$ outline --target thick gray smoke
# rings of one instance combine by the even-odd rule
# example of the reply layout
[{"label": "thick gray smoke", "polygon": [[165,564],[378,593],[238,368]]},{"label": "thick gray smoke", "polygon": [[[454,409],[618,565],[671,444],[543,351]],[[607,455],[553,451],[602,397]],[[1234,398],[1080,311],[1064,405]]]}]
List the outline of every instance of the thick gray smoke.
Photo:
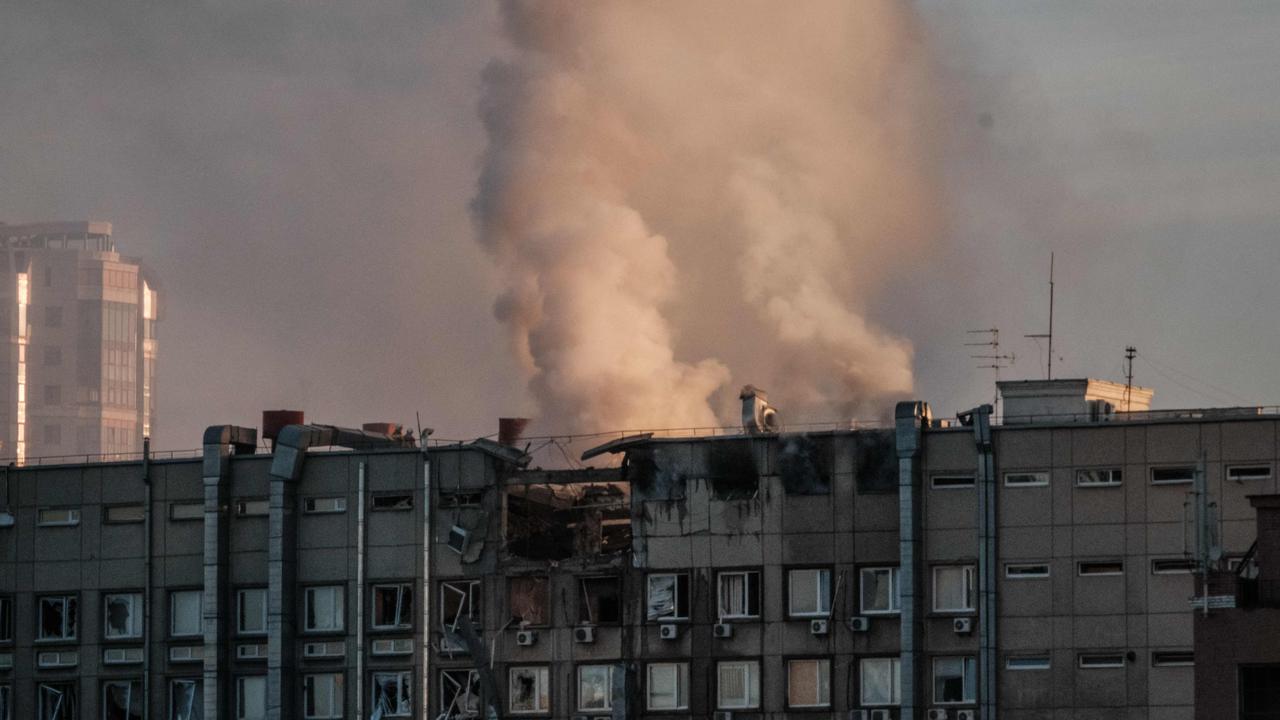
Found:
[{"label": "thick gray smoke", "polygon": [[706,426],[725,420],[731,384],[760,383],[787,407],[825,416],[875,413],[913,388],[911,345],[872,321],[878,286],[889,269],[916,262],[939,231],[940,199],[932,168],[928,62],[911,9],[901,2],[810,1],[802,10],[777,2],[595,2],[511,0],[502,9],[514,56],[487,69],[481,110],[489,139],[474,209],[482,243],[495,259],[507,288],[497,305],[548,425],[578,429]]}]

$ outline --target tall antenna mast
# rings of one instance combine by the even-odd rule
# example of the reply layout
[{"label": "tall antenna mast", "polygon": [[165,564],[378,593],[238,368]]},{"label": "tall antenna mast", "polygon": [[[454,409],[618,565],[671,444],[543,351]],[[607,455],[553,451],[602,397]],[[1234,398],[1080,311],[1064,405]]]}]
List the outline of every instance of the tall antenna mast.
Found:
[{"label": "tall antenna mast", "polygon": [[978,365],[978,369],[992,369],[996,385],[993,402],[993,416],[999,408],[999,391],[998,386],[1000,369],[1011,366],[1016,360],[1015,353],[999,354],[999,328],[989,328],[991,329],[971,330],[965,331],[970,335],[986,335],[990,338],[986,341],[964,343],[969,347],[987,347],[991,348],[991,354],[969,355],[974,359],[990,361],[986,364]]},{"label": "tall antenna mast", "polygon": [[1133,361],[1136,355],[1136,347],[1132,346],[1125,347],[1126,371],[1125,405],[1124,410],[1126,412],[1131,411],[1131,393],[1133,382]]},{"label": "tall antenna mast", "polygon": [[1052,380],[1053,348],[1053,328],[1054,306],[1054,253],[1051,252],[1051,259],[1049,281],[1050,296],[1049,299],[1049,329],[1047,334],[1033,334],[1023,335],[1027,338],[1048,340],[1048,359],[1046,379]]}]

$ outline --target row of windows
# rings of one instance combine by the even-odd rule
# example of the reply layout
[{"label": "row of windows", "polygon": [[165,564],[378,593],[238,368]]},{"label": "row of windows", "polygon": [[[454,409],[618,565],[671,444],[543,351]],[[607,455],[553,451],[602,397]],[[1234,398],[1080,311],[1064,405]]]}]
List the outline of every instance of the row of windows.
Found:
[{"label": "row of windows", "polygon": [[[1075,474],[1075,485],[1081,487],[1106,487],[1122,485],[1123,469],[1114,468],[1078,469]],[[1193,483],[1197,468],[1193,465],[1151,467],[1149,472],[1151,484],[1156,485]],[[1257,480],[1271,480],[1273,470],[1269,464],[1226,465],[1226,476],[1228,480],[1239,482]],[[1046,471],[1018,471],[1005,473],[1002,479],[1006,487],[1041,487],[1049,485],[1050,473]],[[976,478],[971,474],[938,474],[930,476],[930,486],[935,489],[973,488]]]},{"label": "row of windows", "polygon": [[[81,508],[67,507],[48,507],[37,509],[37,524],[41,526],[72,526],[80,524]],[[144,506],[140,504],[103,505],[103,522],[108,523],[140,523],[144,521]],[[346,511],[347,500],[344,496],[304,497],[302,504],[303,512],[309,514],[341,513]],[[370,510],[407,510],[412,508],[412,495],[386,494],[371,496]],[[199,501],[169,503],[169,515],[171,520],[204,520],[204,503]],[[234,501],[233,507],[237,515],[243,517],[263,517],[269,514],[269,501],[265,498],[241,498]]]}]

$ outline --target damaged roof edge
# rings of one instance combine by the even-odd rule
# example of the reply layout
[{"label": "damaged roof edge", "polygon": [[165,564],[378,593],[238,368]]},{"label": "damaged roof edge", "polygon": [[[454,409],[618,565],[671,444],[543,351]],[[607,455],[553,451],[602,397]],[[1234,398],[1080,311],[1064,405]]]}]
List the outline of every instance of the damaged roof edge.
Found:
[{"label": "damaged roof edge", "polygon": [[644,433],[635,435],[625,436],[588,449],[582,453],[580,460],[585,461],[604,454],[622,452],[632,447],[643,444],[652,438],[655,433]]},{"label": "damaged roof edge", "polygon": [[466,445],[484,452],[498,459],[519,467],[526,467],[531,460],[531,456],[519,449],[484,438],[479,438]]}]

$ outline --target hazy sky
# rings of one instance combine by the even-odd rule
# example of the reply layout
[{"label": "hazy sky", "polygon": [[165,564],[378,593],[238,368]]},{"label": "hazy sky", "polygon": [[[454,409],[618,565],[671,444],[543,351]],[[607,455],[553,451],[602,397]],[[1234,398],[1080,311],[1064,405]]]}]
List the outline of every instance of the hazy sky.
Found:
[{"label": "hazy sky", "polygon": [[[257,425],[262,408],[303,408],[314,421],[353,424],[374,419],[412,423],[415,411],[443,437],[462,438],[494,432],[497,417],[533,409],[492,305],[501,289],[468,215],[486,139],[477,115],[482,70],[494,57],[509,55],[494,7],[480,2],[260,3],[29,2],[0,9],[0,220],[12,223],[77,218],[110,220],[123,253],[143,256],[163,278],[158,447],[195,448],[205,425],[228,422]],[[1280,7],[1269,3],[1053,2],[919,3],[951,131],[942,162],[947,188],[947,233],[876,294],[867,314],[914,344],[917,394],[947,414],[990,398],[990,372],[973,369],[963,330],[997,326],[1018,361],[1004,377],[1038,377],[1044,357],[1024,335],[1046,329],[1048,252],[1057,253],[1056,374],[1119,378],[1124,345],[1139,347],[1136,382],[1156,387],[1159,406],[1280,402],[1277,272],[1280,268],[1280,52]]]}]

